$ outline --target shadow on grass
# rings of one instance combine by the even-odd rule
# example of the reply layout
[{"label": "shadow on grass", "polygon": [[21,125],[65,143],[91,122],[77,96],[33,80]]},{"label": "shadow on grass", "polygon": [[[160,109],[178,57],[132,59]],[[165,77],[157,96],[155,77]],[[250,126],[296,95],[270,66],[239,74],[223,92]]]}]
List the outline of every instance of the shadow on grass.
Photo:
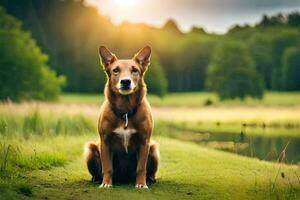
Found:
[{"label": "shadow on grass", "polygon": [[162,179],[158,179],[158,182],[149,186],[149,189],[136,189],[134,183],[130,184],[114,184],[112,188],[99,188],[100,183],[94,183],[89,180],[80,178],[78,179],[74,179],[70,176],[70,180],[66,177],[55,177],[51,179],[46,180],[41,177],[36,177],[29,181],[38,186],[34,190],[33,196],[37,198],[46,198],[53,199],[51,198],[74,199],[85,199],[101,197],[105,198],[114,199],[141,199],[139,198],[148,199],[187,199],[207,199],[216,198],[222,196],[222,195],[205,184],[187,184],[183,183],[175,182],[171,180]]}]

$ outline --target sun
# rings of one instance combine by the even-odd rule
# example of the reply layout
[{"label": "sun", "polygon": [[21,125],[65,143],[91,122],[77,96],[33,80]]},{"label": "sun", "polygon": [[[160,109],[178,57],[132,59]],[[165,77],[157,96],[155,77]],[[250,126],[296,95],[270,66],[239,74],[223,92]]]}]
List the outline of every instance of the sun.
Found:
[{"label": "sun", "polygon": [[138,0],[114,0],[116,4],[121,6],[126,7],[135,6],[138,2]]}]

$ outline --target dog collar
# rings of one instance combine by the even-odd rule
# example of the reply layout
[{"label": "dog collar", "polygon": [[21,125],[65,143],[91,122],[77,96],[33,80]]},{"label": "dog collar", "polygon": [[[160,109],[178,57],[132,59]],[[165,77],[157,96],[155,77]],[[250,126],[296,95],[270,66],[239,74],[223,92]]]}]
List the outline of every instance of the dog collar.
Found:
[{"label": "dog collar", "polygon": [[138,106],[134,107],[134,109],[130,111],[125,113],[121,113],[117,111],[117,110],[112,107],[113,113],[119,118],[124,120],[125,122],[124,128],[126,129],[128,126],[129,118],[133,116],[137,111],[137,107]]}]

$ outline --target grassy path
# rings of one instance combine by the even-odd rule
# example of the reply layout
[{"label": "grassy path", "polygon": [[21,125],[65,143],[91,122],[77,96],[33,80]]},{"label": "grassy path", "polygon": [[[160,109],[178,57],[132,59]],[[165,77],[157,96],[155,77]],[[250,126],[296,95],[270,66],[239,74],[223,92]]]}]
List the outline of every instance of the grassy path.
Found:
[{"label": "grassy path", "polygon": [[[56,167],[49,170],[35,170],[30,172],[26,175],[26,179],[33,187],[33,195],[30,197],[22,196],[22,198],[29,199],[118,199],[124,200],[129,199],[240,199],[300,199],[300,183],[297,177],[300,177],[300,170],[299,166],[289,166],[270,163],[210,149],[203,148],[191,143],[171,139],[163,137],[157,137],[156,139],[160,144],[162,161],[158,177],[159,179],[157,184],[151,186],[149,190],[136,190],[133,185],[127,185],[115,186],[111,189],[99,189],[98,186],[89,182],[90,177],[83,162],[81,151],[83,143],[92,137],[89,136],[67,136],[64,141],[64,145],[56,143],[55,150],[64,151],[70,161],[64,167]],[[62,141],[61,138],[48,142],[54,143],[58,141]],[[284,173],[284,178],[280,175]]]}]

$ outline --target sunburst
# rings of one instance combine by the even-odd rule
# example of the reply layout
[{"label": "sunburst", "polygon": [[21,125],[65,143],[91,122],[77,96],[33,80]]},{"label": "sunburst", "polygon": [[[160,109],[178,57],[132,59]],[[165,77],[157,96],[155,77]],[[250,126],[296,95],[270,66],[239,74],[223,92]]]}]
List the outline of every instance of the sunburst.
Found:
[{"label": "sunburst", "polygon": [[135,6],[138,2],[138,0],[114,0],[116,4],[121,6],[124,7],[128,7]]}]

